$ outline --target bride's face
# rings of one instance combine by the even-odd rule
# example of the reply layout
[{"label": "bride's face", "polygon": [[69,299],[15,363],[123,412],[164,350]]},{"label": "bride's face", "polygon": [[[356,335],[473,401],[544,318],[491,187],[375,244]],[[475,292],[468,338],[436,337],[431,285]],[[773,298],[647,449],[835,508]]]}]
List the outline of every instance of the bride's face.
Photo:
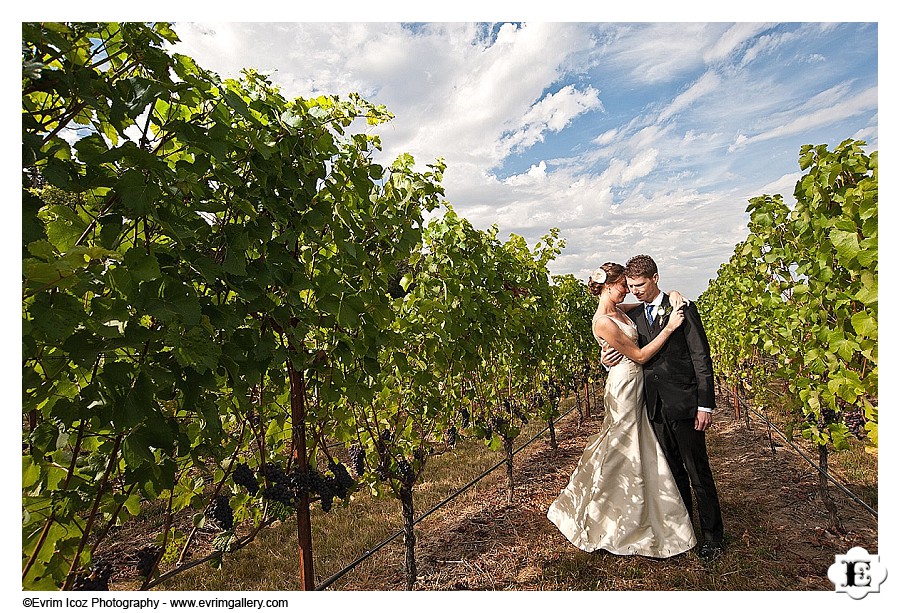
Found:
[{"label": "bride's face", "polygon": [[618,304],[624,301],[629,292],[627,285],[626,279],[623,277],[620,281],[615,284],[608,286],[609,295],[611,300],[614,304]]}]

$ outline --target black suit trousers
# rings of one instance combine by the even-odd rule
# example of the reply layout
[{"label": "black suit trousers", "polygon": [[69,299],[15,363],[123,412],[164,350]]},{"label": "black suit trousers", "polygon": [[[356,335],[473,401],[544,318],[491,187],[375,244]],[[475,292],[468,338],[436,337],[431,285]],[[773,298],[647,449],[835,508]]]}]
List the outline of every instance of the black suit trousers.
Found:
[{"label": "black suit trousers", "polygon": [[694,418],[688,419],[653,421],[653,427],[689,514],[693,516],[691,488],[696,498],[700,525],[704,541],[723,542],[724,532],[720,506],[705,444],[705,432],[694,429]]}]

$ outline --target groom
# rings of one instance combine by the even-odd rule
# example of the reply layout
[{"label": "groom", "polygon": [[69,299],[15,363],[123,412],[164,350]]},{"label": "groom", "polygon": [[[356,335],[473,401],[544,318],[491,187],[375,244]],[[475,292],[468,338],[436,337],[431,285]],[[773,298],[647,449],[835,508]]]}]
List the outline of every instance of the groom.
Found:
[{"label": "groom", "polygon": [[[723,525],[718,497],[706,449],[705,432],[711,424],[715,398],[713,374],[709,345],[696,306],[691,303],[684,307],[685,321],[672,335],[659,353],[644,365],[644,383],[648,414],[688,511],[692,515],[691,488],[696,498],[703,541],[698,555],[705,563],[717,559],[723,553]],[[629,289],[644,305],[629,312],[637,327],[640,347],[644,346],[657,336],[664,326],[671,309],[668,296],[658,289],[658,269],[652,258],[646,255],[636,255],[626,263],[625,274]],[[609,366],[621,358],[604,352],[603,362]]]}]

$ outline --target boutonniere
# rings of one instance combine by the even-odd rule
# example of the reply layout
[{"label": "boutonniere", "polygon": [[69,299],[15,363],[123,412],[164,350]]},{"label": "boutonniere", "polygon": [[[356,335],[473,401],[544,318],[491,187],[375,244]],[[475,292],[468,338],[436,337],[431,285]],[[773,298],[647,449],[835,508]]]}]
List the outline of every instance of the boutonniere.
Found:
[{"label": "boutonniere", "polygon": [[673,309],[671,305],[662,305],[662,304],[657,307],[656,318],[661,322],[666,318],[672,313]]}]

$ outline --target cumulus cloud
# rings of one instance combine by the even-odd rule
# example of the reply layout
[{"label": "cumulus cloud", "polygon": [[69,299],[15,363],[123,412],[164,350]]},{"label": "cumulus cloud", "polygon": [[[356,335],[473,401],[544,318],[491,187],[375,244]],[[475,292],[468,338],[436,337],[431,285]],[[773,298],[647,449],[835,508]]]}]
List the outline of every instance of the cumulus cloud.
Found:
[{"label": "cumulus cloud", "polygon": [[590,110],[602,110],[602,104],[599,97],[599,91],[590,86],[583,90],[579,90],[573,85],[568,85],[555,93],[549,93],[526,112],[521,120],[521,126],[504,139],[505,145],[512,151],[520,151],[528,148],[544,139],[544,134],[548,132],[558,133],[570,125],[573,119]]},{"label": "cumulus cloud", "polygon": [[[550,271],[586,276],[600,261],[623,261],[637,252],[653,253],[672,286],[696,297],[746,233],[746,199],[771,189],[786,190],[797,172],[796,151],[809,138],[841,140],[855,134],[877,139],[877,29],[867,24],[577,23],[478,24],[454,23],[312,23],[177,23],[176,30],[183,41],[176,49],[223,76],[236,76],[244,66],[267,71],[288,97],[358,92],[373,102],[386,105],[397,118],[373,129],[382,137],[384,163],[407,151],[422,165],[442,156],[449,165],[443,181],[450,203],[477,227],[499,226],[501,234],[518,233],[533,243],[551,227],[559,227],[568,245]],[[852,41],[854,55],[842,52],[841,40]],[[859,62],[859,53],[874,60]]]}]

